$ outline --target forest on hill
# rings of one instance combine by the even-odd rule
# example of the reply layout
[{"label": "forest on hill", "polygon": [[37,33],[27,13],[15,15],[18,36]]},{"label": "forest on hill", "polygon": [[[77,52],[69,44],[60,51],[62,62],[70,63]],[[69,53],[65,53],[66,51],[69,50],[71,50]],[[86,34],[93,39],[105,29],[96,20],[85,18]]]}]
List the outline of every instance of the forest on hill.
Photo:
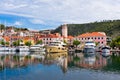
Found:
[{"label": "forest on hill", "polygon": [[0,30],[6,30],[10,28],[12,28],[16,31],[23,31],[27,30],[28,32],[28,29],[26,28],[18,28],[14,26],[7,26],[3,24],[0,24]]},{"label": "forest on hill", "polygon": [[[90,23],[80,24],[67,24],[68,28],[68,35],[76,36],[82,34],[83,33],[90,32],[94,32],[99,31],[100,32],[104,32],[108,35],[107,36],[114,38],[118,36],[120,36],[120,20],[103,20],[105,21],[97,22]],[[61,33],[62,26],[61,28],[61,26],[63,25],[60,26],[53,31],[52,33],[58,32]]]}]

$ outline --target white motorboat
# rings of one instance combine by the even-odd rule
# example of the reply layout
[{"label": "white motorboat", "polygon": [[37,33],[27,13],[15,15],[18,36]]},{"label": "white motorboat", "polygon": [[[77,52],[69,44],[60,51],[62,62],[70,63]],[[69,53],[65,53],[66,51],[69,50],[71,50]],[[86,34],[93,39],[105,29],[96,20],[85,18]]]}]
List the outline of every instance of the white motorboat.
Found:
[{"label": "white motorboat", "polygon": [[6,51],[4,52],[9,51],[9,47],[8,46],[0,45],[0,52],[3,52]]},{"label": "white motorboat", "polygon": [[16,47],[9,47],[9,52],[16,52]]},{"label": "white motorboat", "polygon": [[109,56],[110,54],[110,47],[109,46],[106,46],[102,47],[102,55],[105,56]]},{"label": "white motorboat", "polygon": [[16,52],[29,52],[29,47],[27,46],[20,46],[16,47]]},{"label": "white motorboat", "polygon": [[86,42],[85,43],[85,47],[84,45],[83,52],[86,54],[95,54],[95,45],[96,47],[95,43],[91,40],[90,40]]},{"label": "white motorboat", "polygon": [[45,52],[45,49],[44,44],[36,44],[38,45],[34,45],[30,47],[30,52]]}]

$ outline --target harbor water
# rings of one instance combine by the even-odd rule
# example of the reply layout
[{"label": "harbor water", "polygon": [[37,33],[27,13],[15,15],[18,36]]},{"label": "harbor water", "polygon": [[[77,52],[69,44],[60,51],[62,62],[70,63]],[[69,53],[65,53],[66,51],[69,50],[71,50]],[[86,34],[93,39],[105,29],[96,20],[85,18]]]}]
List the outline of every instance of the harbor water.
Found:
[{"label": "harbor water", "polygon": [[116,56],[112,55],[107,57],[103,57],[100,53],[96,53],[93,55],[85,55],[82,53],[60,53],[46,54],[34,53],[27,55],[20,55],[19,53],[13,54],[7,54],[1,53],[0,56],[0,80],[120,80],[120,56]]}]

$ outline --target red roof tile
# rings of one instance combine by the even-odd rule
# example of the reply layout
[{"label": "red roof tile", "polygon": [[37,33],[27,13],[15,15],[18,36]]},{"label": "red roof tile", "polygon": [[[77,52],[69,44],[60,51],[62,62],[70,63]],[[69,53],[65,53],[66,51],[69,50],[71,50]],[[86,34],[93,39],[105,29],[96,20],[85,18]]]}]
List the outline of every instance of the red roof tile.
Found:
[{"label": "red roof tile", "polygon": [[71,36],[66,37],[69,39],[73,39],[75,37]]},{"label": "red roof tile", "polygon": [[10,42],[10,38],[7,36],[2,37],[8,42],[9,40]]},{"label": "red roof tile", "polygon": [[78,36],[79,37],[92,37],[99,36],[103,36],[103,37],[107,35],[103,32],[93,32],[91,33],[85,33]]}]

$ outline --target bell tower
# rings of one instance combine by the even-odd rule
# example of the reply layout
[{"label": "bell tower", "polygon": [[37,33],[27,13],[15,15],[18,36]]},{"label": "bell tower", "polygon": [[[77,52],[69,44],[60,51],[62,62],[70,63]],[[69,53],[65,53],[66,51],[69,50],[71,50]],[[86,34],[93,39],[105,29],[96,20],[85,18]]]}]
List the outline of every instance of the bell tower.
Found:
[{"label": "bell tower", "polygon": [[63,24],[65,25],[62,25],[62,36],[66,38],[68,37],[67,24]]}]

